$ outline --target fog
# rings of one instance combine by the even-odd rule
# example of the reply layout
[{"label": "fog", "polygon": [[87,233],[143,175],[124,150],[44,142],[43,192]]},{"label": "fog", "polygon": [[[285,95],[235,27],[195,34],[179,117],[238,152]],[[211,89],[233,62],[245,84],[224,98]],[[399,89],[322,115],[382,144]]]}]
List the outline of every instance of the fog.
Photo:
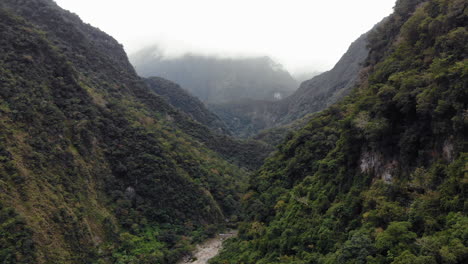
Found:
[{"label": "fog", "polygon": [[177,56],[187,53],[227,57],[244,56],[268,56],[280,63],[289,71],[297,75],[309,72],[324,71],[330,69],[347,49],[351,42],[370,29],[383,18],[391,13],[395,0],[274,0],[146,0],[55,0],[60,6],[77,14],[86,22],[108,33],[122,43],[128,53],[133,53],[147,46],[156,44],[169,56]]}]

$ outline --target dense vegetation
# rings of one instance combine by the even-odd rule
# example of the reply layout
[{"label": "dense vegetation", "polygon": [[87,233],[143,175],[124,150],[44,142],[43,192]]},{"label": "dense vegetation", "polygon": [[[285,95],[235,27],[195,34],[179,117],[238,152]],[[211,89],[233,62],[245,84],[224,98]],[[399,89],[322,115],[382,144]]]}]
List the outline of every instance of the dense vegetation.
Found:
[{"label": "dense vegetation", "polygon": [[[0,263],[174,263],[193,248],[193,244],[205,239],[230,222],[241,220],[239,237],[228,242],[226,249],[213,263],[426,263],[468,263],[468,152],[467,148],[468,114],[467,4],[465,0],[398,0],[394,13],[367,36],[369,50],[360,48],[358,52],[370,51],[363,66],[352,58],[346,65],[354,65],[355,74],[361,69],[359,84],[343,101],[293,124],[293,128],[304,127],[293,134],[286,127],[258,135],[259,139],[274,145],[287,135],[277,150],[252,177],[249,173],[260,166],[271,149],[258,141],[237,141],[220,132],[222,124],[195,99],[173,84],[157,78],[145,81],[136,75],[121,46],[106,34],[82,22],[78,17],[61,9],[51,0],[1,0],[0,8]],[[345,94],[351,83],[326,91],[332,94]],[[297,113],[301,116],[313,108],[309,105]],[[356,74],[344,79],[353,82]]]},{"label": "dense vegetation", "polygon": [[192,249],[192,245],[222,228],[226,220],[235,220],[239,212],[239,199],[245,187],[243,183],[250,170],[259,166],[271,149],[254,141],[244,142],[216,133],[173,107],[165,100],[157,95],[136,75],[121,46],[113,39],[101,31],[83,23],[78,17],[61,9],[52,0],[1,0],[0,6],[0,263],[173,263]]},{"label": "dense vegetation", "polygon": [[343,101],[314,116],[305,128],[289,136],[279,149],[251,179],[249,190],[243,198],[246,221],[241,225],[239,237],[229,242],[226,249],[211,263],[393,263],[468,263],[468,161],[467,138],[468,66],[467,33],[468,10],[466,0],[398,0],[393,14],[369,36],[370,50],[360,86]]},{"label": "dense vegetation", "polygon": [[205,105],[197,98],[191,95],[177,84],[159,77],[150,77],[145,80],[149,87],[156,93],[161,96],[175,108],[185,113],[195,120],[208,127],[212,130],[222,134],[230,134],[229,130],[220,118],[207,109]]}]

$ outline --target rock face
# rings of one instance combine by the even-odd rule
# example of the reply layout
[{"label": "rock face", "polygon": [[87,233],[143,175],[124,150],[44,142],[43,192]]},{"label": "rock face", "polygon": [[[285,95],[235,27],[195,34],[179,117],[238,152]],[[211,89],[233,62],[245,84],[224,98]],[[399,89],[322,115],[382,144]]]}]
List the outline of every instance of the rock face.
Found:
[{"label": "rock face", "polygon": [[157,47],[150,47],[132,55],[130,59],[140,75],[145,77],[158,76],[170,80],[179,84],[185,89],[205,103],[223,103],[245,99],[269,100],[272,101],[284,98],[292,93],[297,87],[297,83],[291,75],[278,64],[268,57],[248,58],[239,58],[233,59],[212,57],[192,54],[188,54],[177,58],[166,58],[159,52]]}]

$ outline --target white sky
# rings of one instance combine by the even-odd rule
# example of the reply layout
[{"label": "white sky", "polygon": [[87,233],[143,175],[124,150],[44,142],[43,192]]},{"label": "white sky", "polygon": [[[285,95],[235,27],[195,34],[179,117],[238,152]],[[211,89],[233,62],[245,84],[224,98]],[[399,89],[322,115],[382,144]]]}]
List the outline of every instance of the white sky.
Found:
[{"label": "white sky", "polygon": [[131,53],[151,44],[159,44],[169,55],[178,55],[188,52],[229,56],[267,55],[284,65],[286,69],[294,73],[320,71],[328,70],[336,63],[352,42],[391,12],[396,0],[55,0],[60,6],[77,14],[86,22],[106,32],[123,44],[127,52]]}]

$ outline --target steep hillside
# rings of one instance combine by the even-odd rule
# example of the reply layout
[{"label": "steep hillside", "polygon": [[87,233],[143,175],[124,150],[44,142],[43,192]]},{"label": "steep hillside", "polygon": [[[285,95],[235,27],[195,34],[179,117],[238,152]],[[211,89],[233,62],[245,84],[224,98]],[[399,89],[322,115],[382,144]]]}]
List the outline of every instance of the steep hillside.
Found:
[{"label": "steep hillside", "polygon": [[0,263],[173,263],[191,249],[191,245],[212,233],[229,218],[235,219],[238,213],[240,194],[244,187],[243,181],[249,172],[236,166],[255,169],[270,150],[263,145],[255,142],[236,141],[226,136],[217,134],[174,108],[148,88],[145,82],[136,75],[120,44],[101,31],[83,23],[77,16],[63,10],[50,0],[1,0],[0,5],[0,135]]},{"label": "steep hillside", "polygon": [[248,58],[221,58],[192,54],[188,54],[181,57],[174,58],[166,57],[159,51],[157,47],[148,47],[131,56],[131,60],[137,71],[140,75],[145,77],[156,76],[162,77],[177,83],[204,102],[207,103],[223,103],[245,99],[272,100],[277,100],[291,94],[297,87],[297,83],[290,74],[286,71],[278,64],[268,57]]},{"label": "steep hillside", "polygon": [[165,99],[175,108],[185,113],[195,120],[217,132],[223,134],[229,134],[229,130],[219,118],[209,110],[206,107],[199,99],[191,95],[177,84],[159,77],[151,77],[145,80],[149,87],[157,94]]},{"label": "steep hillside", "polygon": [[356,85],[359,78],[359,73],[362,68],[362,64],[368,55],[368,39],[369,32],[361,36],[351,44],[347,51],[330,71],[321,74],[309,80],[302,83],[297,91],[279,104],[284,104],[283,108],[287,108],[286,112],[280,118],[280,122],[284,124],[303,117],[308,114],[322,110],[339,100],[349,93],[350,89]]},{"label": "steep hillside", "polygon": [[264,101],[248,99],[244,100],[240,100],[226,103],[216,104],[208,104],[207,107],[214,113],[221,118],[233,135],[242,138],[248,138],[256,135],[259,131],[276,126],[278,117],[280,114],[276,107],[280,105],[270,101]]},{"label": "steep hillside", "polygon": [[289,136],[279,149],[251,179],[249,191],[243,198],[246,222],[241,225],[239,237],[228,244],[226,250],[212,263],[381,263],[468,263],[468,148],[467,144],[468,62],[467,39],[468,3],[463,0],[399,0],[392,15],[369,36],[370,52],[361,84],[342,102],[331,107],[312,118],[305,128]]}]

